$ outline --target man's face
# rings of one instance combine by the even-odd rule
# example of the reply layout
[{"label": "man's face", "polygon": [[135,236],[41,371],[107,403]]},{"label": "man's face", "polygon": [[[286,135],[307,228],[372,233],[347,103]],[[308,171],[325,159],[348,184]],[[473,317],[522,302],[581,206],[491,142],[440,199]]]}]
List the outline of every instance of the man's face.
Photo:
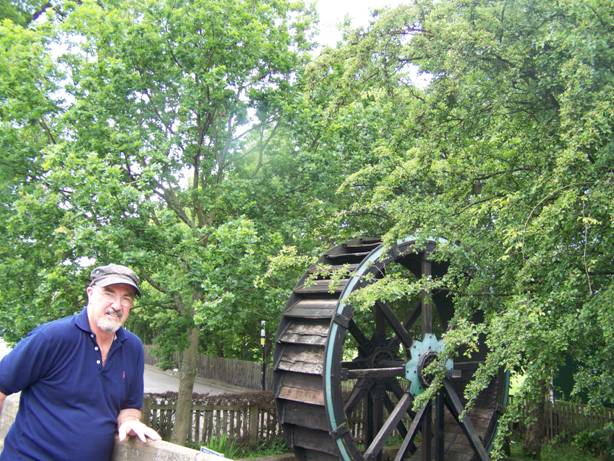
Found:
[{"label": "man's face", "polygon": [[96,327],[100,330],[107,333],[115,333],[124,323],[127,319],[134,302],[135,291],[132,286],[125,284],[114,284],[103,287],[95,285],[87,288],[88,300],[88,317],[91,327]]}]

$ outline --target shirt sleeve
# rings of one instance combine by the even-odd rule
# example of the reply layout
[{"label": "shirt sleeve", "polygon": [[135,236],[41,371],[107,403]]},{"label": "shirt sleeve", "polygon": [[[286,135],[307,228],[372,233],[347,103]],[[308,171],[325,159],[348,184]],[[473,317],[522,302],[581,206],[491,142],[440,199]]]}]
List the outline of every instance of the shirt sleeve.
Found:
[{"label": "shirt sleeve", "polygon": [[130,408],[141,409],[143,405],[144,389],[144,350],[141,342],[137,338],[134,353],[135,357],[134,364],[134,368],[129,376],[129,382],[125,401],[122,406],[122,409]]},{"label": "shirt sleeve", "polygon": [[9,352],[0,362],[0,391],[7,395],[18,392],[26,388],[43,377],[49,372],[52,362],[51,358],[52,354],[52,343],[48,338],[43,328],[38,327],[17,343],[14,349]]}]

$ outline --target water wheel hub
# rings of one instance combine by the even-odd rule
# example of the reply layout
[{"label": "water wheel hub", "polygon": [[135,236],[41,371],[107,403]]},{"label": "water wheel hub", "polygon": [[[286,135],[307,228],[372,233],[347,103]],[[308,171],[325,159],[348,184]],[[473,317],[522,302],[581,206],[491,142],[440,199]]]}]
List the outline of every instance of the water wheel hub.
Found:
[{"label": "water wheel hub", "polygon": [[[444,341],[438,339],[434,334],[426,333],[422,341],[414,340],[410,350],[411,358],[405,366],[405,377],[411,382],[409,390],[412,395],[416,396],[424,392],[425,388],[431,384],[431,378],[423,371],[436,359],[438,354],[444,350]],[[447,370],[451,371],[453,367],[453,363],[452,359],[448,359],[445,364]]]}]

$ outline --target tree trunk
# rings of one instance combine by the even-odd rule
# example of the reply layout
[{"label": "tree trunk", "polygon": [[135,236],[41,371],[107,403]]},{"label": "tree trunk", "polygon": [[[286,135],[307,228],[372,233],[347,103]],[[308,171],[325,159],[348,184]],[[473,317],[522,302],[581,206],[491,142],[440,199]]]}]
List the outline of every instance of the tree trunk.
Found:
[{"label": "tree trunk", "polygon": [[179,377],[180,378],[179,385],[178,399],[176,405],[175,418],[175,422],[171,438],[171,442],[181,445],[185,445],[192,423],[192,398],[194,382],[197,372],[197,362],[199,347],[199,332],[198,328],[194,327],[189,331],[189,344],[187,349],[181,353],[181,359]]},{"label": "tree trunk", "polygon": [[529,408],[528,408],[532,421],[531,423],[527,425],[523,443],[523,449],[524,453],[540,460],[541,447],[544,440],[545,430],[545,402],[546,386],[544,385],[542,390],[536,398],[532,399],[528,402]]}]

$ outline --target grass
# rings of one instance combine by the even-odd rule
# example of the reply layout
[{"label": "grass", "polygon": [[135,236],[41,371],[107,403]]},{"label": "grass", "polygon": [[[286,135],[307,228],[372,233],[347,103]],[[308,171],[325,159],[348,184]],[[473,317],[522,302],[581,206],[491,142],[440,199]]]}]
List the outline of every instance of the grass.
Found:
[{"label": "grass", "polygon": [[[287,453],[291,451],[287,446],[284,440],[281,438],[262,443],[255,447],[242,447],[226,437],[213,438],[206,446],[208,448],[222,454],[227,458],[234,459],[245,459],[268,456],[278,455]],[[187,446],[198,450],[202,444],[188,443]]]},{"label": "grass", "polygon": [[247,459],[251,458],[268,456],[279,455],[291,452],[291,450],[286,444],[282,437],[268,442],[261,447],[257,447],[248,451],[244,451],[242,455],[242,459]]},{"label": "grass", "polygon": [[[570,444],[559,444],[551,443],[543,447],[539,461],[603,461],[603,459],[586,454]],[[261,449],[241,450],[236,458],[246,459],[264,456],[278,455],[292,452],[281,438],[280,440],[272,443],[268,443],[266,447],[262,447]],[[511,442],[511,457],[507,459],[510,461],[536,461],[536,458],[526,455],[522,451],[522,447],[520,442]],[[222,450],[226,456],[233,458],[233,456],[228,456],[228,454]],[[219,452],[216,448],[209,446]]]},{"label": "grass", "polygon": [[[582,452],[578,449],[568,444],[559,445],[559,444],[552,443],[544,446],[542,449],[540,461],[600,461],[600,459]],[[508,460],[519,461],[534,461],[537,459],[523,453],[521,443],[512,441],[511,446],[511,456]]]},{"label": "grass", "polygon": [[[233,459],[246,459],[284,454],[291,451],[282,438],[262,443],[261,446],[250,448],[238,446],[235,442],[225,437],[222,437],[211,440],[207,447],[218,452],[223,453],[225,457]],[[544,446],[542,449],[540,461],[603,461],[603,459],[586,454],[570,444],[558,444],[553,442]],[[536,461],[536,458],[523,453],[521,443],[517,441],[512,441],[510,448],[511,453],[507,461]],[[192,448],[199,449],[201,445],[193,444],[189,444]]]}]

